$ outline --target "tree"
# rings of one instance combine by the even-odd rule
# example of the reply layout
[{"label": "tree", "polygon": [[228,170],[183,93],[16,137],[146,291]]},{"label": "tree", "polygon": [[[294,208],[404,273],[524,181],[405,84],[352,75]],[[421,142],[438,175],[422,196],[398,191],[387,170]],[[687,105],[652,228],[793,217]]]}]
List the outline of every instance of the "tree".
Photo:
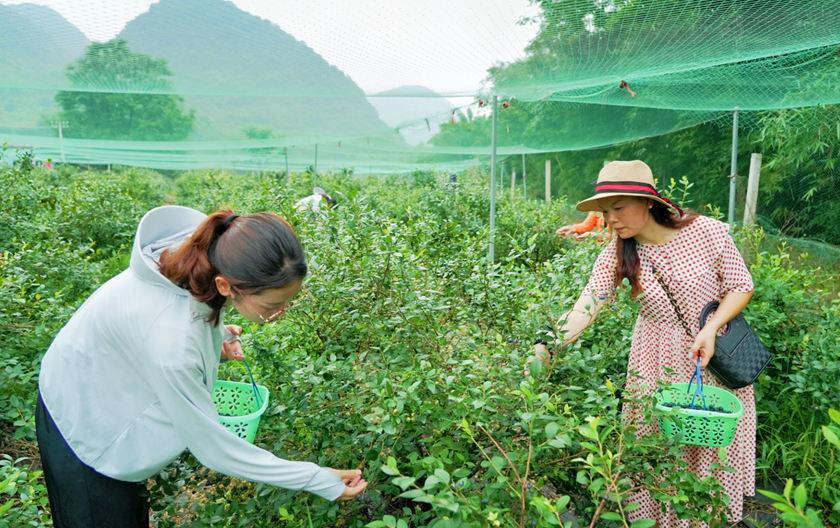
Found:
[{"label": "tree", "polygon": [[91,43],[83,57],[68,67],[66,73],[75,90],[61,91],[55,96],[61,111],[58,118],[69,123],[64,136],[91,139],[161,140],[177,140],[187,138],[193,127],[196,114],[183,108],[183,99],[171,93],[170,72],[164,60],[150,56],[131,52],[124,40],[118,39],[103,43]]}]

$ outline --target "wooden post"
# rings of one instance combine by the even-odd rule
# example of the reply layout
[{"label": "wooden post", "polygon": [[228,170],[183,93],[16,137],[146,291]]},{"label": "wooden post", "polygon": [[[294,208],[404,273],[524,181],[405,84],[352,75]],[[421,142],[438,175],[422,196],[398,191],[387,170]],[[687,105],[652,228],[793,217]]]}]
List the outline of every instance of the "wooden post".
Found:
[{"label": "wooden post", "polygon": [[758,153],[752,153],[750,161],[749,173],[743,222],[745,226],[755,224],[760,173],[762,154]]},{"label": "wooden post", "polygon": [[550,205],[551,199],[551,160],[547,158],[545,165],[545,203]]},{"label": "wooden post", "polygon": [[516,175],[516,171],[517,170],[513,169],[511,175],[510,193],[511,197],[511,201],[514,201],[515,197],[515,187]]},{"label": "wooden post", "polygon": [[522,175],[523,183],[522,181],[523,191],[523,199],[527,200],[527,185],[525,155],[523,152],[522,157]]},{"label": "wooden post", "polygon": [[728,223],[734,226],[735,216],[736,190],[737,168],[738,133],[738,123],[739,113],[737,109],[733,112],[732,142],[731,153],[730,186],[729,193],[728,216]]},{"label": "wooden post", "polygon": [[500,177],[497,181],[499,188],[503,187],[504,185],[505,171],[505,167],[504,163],[501,164],[500,173]]}]

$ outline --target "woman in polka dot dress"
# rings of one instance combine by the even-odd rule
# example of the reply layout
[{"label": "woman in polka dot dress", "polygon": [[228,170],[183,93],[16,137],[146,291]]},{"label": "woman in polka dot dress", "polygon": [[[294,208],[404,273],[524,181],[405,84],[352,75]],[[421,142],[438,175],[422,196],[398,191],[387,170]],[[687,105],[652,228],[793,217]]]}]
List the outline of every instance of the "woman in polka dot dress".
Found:
[{"label": "woman in polka dot dress", "polygon": [[[689,381],[698,357],[705,368],[713,354],[716,333],[748,304],[753,288],[751,276],[724,223],[691,213],[686,214],[656,192],[651,169],[642,161],[615,161],[605,165],[599,175],[595,195],[577,204],[580,211],[601,210],[616,235],[598,257],[587,285],[572,310],[561,319],[565,345],[572,342],[596,317],[601,308],[613,299],[616,287],[627,277],[632,288],[631,295],[641,304],[629,356],[626,393],[637,395],[651,394],[658,379],[668,383]],[[717,448],[685,446],[684,454],[691,470],[702,477],[712,474],[722,484],[730,498],[728,522],[735,523],[742,519],[743,497],[754,495],[756,421],[753,388],[749,386],[735,391],[745,410],[732,443],[727,449],[727,463],[734,468],[734,473],[711,469],[719,457]],[[662,513],[660,504],[644,491],[631,498],[642,506],[631,512],[632,519],[655,519],[660,527],[689,527],[689,521],[680,521],[670,512]],[[655,267],[691,327],[694,338],[687,336],[667,296],[652,273]],[[720,306],[701,331],[698,320],[701,309],[712,300],[720,301]],[[644,424],[638,412],[625,408],[625,418],[639,423],[640,435],[650,432],[657,426]],[[535,355],[547,361],[548,352],[543,343],[538,343]],[[720,385],[713,375],[704,375],[704,383]]]}]

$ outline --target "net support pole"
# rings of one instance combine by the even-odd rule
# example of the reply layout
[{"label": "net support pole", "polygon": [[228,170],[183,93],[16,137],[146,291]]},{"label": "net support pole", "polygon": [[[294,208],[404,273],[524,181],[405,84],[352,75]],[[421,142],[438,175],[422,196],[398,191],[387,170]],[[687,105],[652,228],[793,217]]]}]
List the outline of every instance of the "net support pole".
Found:
[{"label": "net support pole", "polygon": [[58,121],[51,126],[58,129],[59,140],[60,156],[62,163],[66,163],[66,159],[65,154],[63,138],[63,128],[68,126],[68,122],[64,121]]},{"label": "net support pole", "polygon": [[66,160],[63,139],[63,132],[64,122],[58,122],[58,128],[60,143],[60,152],[62,163],[66,163]]},{"label": "net support pole", "polygon": [[545,167],[545,203],[548,205],[551,201],[551,160],[546,158]]},{"label": "net support pole", "polygon": [[757,204],[762,154],[758,153],[752,153],[750,162],[749,175],[746,194],[746,200],[743,221],[744,225],[751,225],[755,223],[756,217]]},{"label": "net support pole", "polygon": [[489,236],[488,259],[488,264],[492,265],[494,261],[495,218],[496,206],[496,167],[497,145],[497,97],[495,94],[492,99],[491,140],[490,178],[490,225]]},{"label": "net support pole", "polygon": [[734,226],[735,216],[736,190],[737,161],[738,139],[738,122],[739,112],[736,108],[733,113],[732,143],[731,156],[731,162],[729,194],[728,215],[728,222]]}]

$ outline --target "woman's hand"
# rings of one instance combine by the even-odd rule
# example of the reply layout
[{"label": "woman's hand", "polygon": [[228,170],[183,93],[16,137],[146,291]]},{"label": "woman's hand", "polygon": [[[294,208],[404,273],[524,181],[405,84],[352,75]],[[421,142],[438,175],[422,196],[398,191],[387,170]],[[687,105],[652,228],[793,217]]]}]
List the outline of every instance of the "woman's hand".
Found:
[{"label": "woman's hand", "polygon": [[698,357],[700,357],[701,363],[701,367],[705,368],[709,363],[715,352],[715,345],[716,333],[711,326],[706,325],[697,335],[689,351],[689,357],[691,361],[696,363]]},{"label": "woman's hand", "polygon": [[226,325],[225,328],[228,334],[232,336],[225,339],[222,344],[221,358],[223,361],[238,360],[244,359],[244,356],[240,340],[240,336],[242,331],[241,327],[234,325]]},{"label": "woman's hand", "polygon": [[[534,344],[534,354],[527,359],[523,374],[526,376],[530,376],[530,369],[532,365],[539,366],[535,370],[539,369],[540,371],[544,368],[550,367],[551,355],[546,345],[541,343]],[[539,374],[539,372],[535,372],[535,374]],[[536,362],[538,360],[542,363]]]},{"label": "woman's hand", "polygon": [[570,236],[575,234],[575,225],[566,225],[561,227],[556,230],[556,236],[561,237],[566,236]]},{"label": "woman's hand", "polygon": [[354,498],[365,490],[368,484],[362,477],[362,473],[360,469],[346,470],[338,470],[330,468],[330,470],[338,476],[344,483],[346,487],[344,491],[339,498],[339,500],[349,500]]}]

